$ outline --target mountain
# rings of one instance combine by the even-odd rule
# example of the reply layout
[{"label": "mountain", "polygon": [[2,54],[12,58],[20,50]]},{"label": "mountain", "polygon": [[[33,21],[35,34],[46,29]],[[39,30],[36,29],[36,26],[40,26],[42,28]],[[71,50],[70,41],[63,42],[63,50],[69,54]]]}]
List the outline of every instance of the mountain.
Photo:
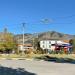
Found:
[{"label": "mountain", "polygon": [[[24,35],[24,40],[27,44],[28,43],[32,42],[33,36],[32,34],[27,33],[25,34]],[[15,35],[14,37],[17,42],[21,44],[22,42],[23,44],[22,40],[23,42],[23,34],[17,34],[19,35]]]},{"label": "mountain", "polygon": [[[73,35],[61,33],[54,31],[50,31],[46,32],[38,33],[34,34],[30,34],[28,33],[24,34],[25,36],[25,41],[28,41],[26,40],[31,41],[34,39],[32,38],[38,38],[39,40],[52,39],[56,39],[65,40],[69,40],[73,38],[75,38],[75,35]],[[17,40],[21,40],[22,42],[23,35],[22,34],[17,34],[19,35],[15,35],[15,39]]]},{"label": "mountain", "polygon": [[75,38],[75,35],[73,35],[61,33],[54,31],[50,31],[46,32],[40,33],[39,34],[38,33],[39,37],[40,40],[45,39],[56,39],[65,40],[69,40],[73,38]]}]

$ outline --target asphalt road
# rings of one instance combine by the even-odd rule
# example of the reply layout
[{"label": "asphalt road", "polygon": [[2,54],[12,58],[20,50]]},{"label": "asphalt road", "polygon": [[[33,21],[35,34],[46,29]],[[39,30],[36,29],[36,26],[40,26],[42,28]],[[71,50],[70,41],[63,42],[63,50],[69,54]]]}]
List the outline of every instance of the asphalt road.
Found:
[{"label": "asphalt road", "polygon": [[75,75],[75,64],[62,63],[58,63],[43,61],[37,61],[31,60],[33,61],[25,60],[0,60],[0,75]]}]

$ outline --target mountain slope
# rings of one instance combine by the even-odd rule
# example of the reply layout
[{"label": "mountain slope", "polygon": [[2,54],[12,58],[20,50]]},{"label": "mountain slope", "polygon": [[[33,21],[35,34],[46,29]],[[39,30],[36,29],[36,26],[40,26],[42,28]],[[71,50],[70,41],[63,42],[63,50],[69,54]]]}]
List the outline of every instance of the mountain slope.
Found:
[{"label": "mountain slope", "polygon": [[[61,33],[54,31],[50,31],[46,32],[39,33],[33,34],[28,34],[30,33],[27,34],[26,32],[25,36],[25,40],[33,40],[33,38],[37,38],[37,36],[39,40],[50,39],[56,39],[65,40],[69,40],[73,38],[75,38],[75,35],[72,35]],[[15,38],[20,40],[20,38],[21,40],[23,36],[21,35],[23,34],[18,34],[20,35],[15,35]]]}]

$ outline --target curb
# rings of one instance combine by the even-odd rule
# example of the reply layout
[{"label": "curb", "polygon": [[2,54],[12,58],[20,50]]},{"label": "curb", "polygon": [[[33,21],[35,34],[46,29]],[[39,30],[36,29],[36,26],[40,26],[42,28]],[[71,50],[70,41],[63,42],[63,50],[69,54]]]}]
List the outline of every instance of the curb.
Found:
[{"label": "curb", "polygon": [[0,58],[0,60],[30,60],[30,61],[34,59],[32,59],[22,58]]},{"label": "curb", "polygon": [[0,58],[0,60],[22,60],[33,61],[33,60],[38,61],[45,61],[43,60],[33,59],[21,58]]}]

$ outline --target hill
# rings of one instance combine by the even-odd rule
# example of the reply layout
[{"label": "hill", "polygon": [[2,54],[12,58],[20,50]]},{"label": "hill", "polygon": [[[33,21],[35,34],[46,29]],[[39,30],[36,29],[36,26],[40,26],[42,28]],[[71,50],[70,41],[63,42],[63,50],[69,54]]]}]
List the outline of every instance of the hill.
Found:
[{"label": "hill", "polygon": [[45,39],[56,39],[65,40],[69,40],[75,37],[75,35],[73,35],[61,33],[54,31],[49,31],[47,32],[39,33],[39,38],[40,40]]},{"label": "hill", "polygon": [[[28,41],[26,40],[31,41],[34,39],[32,38],[38,38],[39,40],[52,39],[65,40],[69,40],[73,38],[75,38],[75,35],[73,35],[61,33],[54,31],[49,31],[47,32],[38,33],[32,34],[26,33],[25,36],[25,41]],[[17,34],[19,35],[15,35],[15,39],[17,40],[21,40],[22,42],[22,36],[23,38],[22,34]]]}]

